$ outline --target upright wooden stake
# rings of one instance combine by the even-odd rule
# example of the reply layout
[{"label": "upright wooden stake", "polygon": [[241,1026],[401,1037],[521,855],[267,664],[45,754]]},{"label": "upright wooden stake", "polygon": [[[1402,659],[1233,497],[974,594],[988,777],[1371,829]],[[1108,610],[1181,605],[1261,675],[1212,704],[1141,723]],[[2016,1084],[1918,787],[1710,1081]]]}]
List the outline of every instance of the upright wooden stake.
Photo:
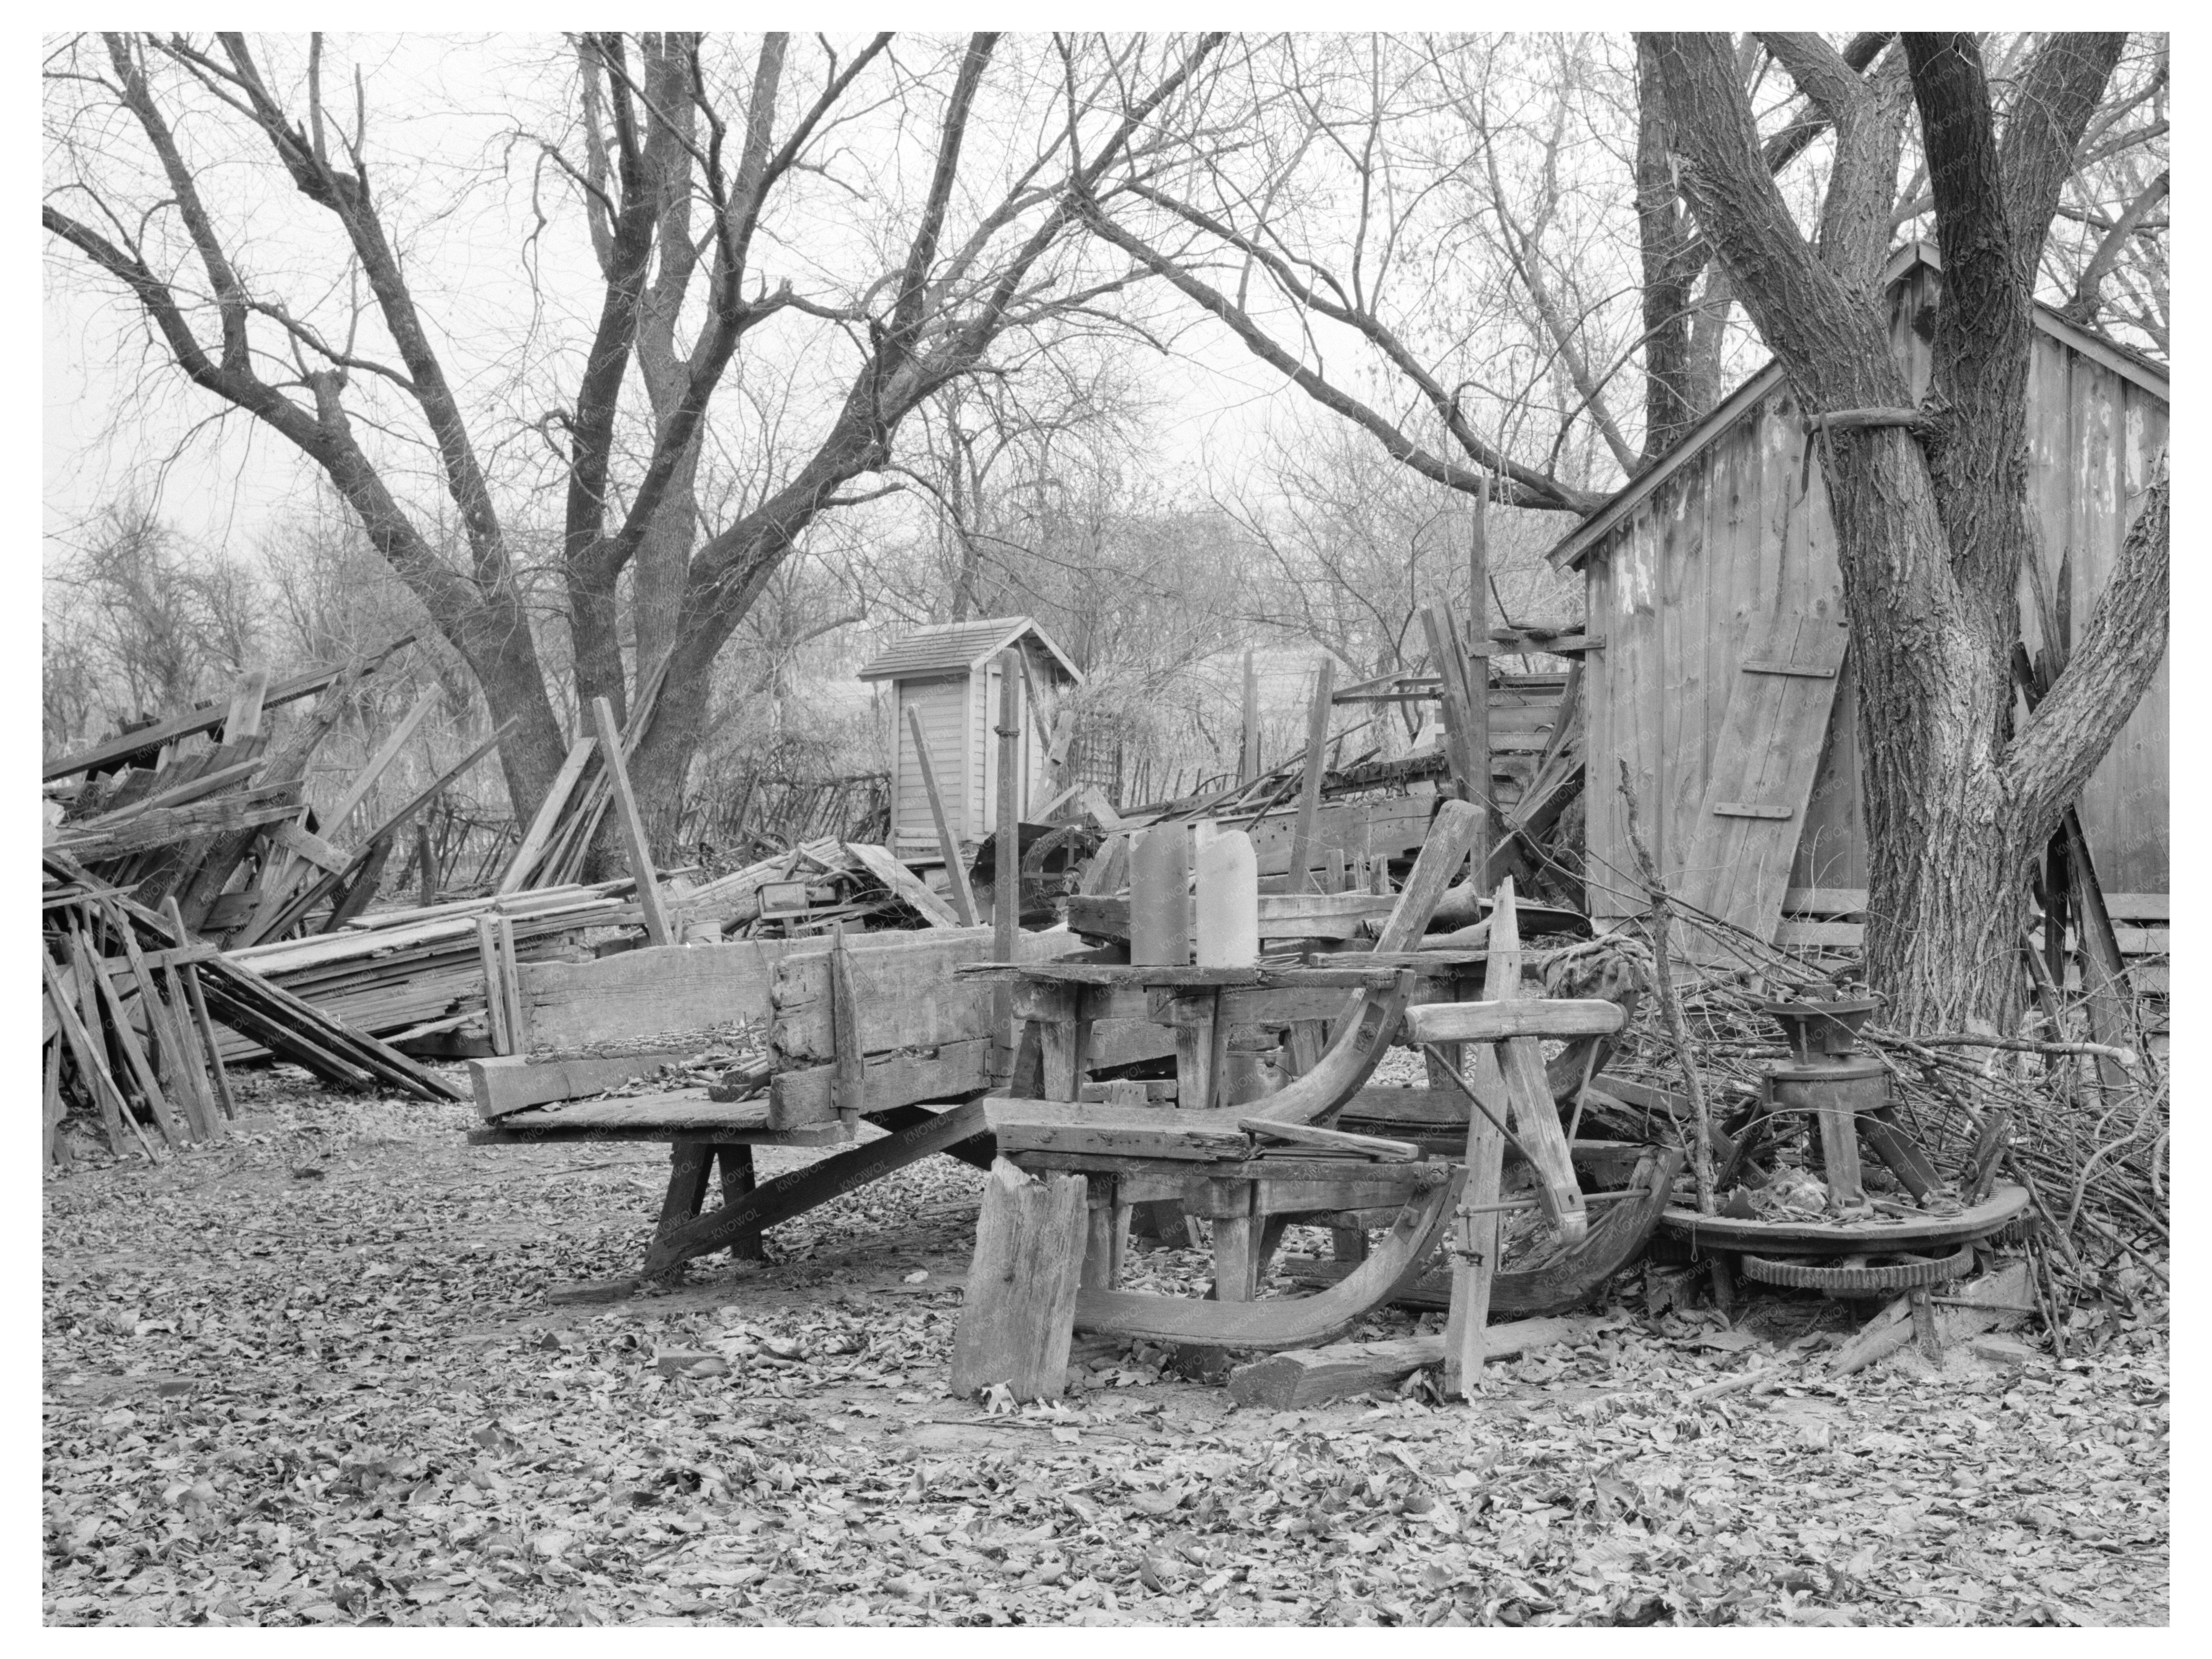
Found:
[{"label": "upright wooden stake", "polygon": [[842,922],[835,924],[830,967],[833,1057],[832,1099],[847,1139],[854,1138],[864,1095],[866,1071],[855,988]]},{"label": "upright wooden stake", "polygon": [[[1019,757],[1020,751],[1019,653],[1011,649],[1000,653],[1000,695],[997,735],[999,743],[993,921],[994,960],[1011,963],[1018,958],[1019,933]],[[994,994],[994,1028],[1008,1054],[1010,1072],[1013,1046],[1012,987],[1001,985]]]},{"label": "upright wooden stake", "polygon": [[495,1052],[504,1056],[516,1052],[507,1026],[507,1003],[503,983],[504,977],[499,958],[497,936],[491,916],[480,915],[475,919],[481,971],[483,981],[486,1028]]},{"label": "upright wooden stake", "polygon": [[997,852],[995,856],[994,922],[1001,960],[1011,961],[1018,921],[1021,709],[1019,694],[1020,653],[1011,649],[1000,654],[1000,690],[999,720],[995,729],[999,742],[996,813]]},{"label": "upright wooden stake", "polygon": [[1260,718],[1255,652],[1248,647],[1243,660],[1243,732],[1239,781],[1249,784],[1259,778],[1261,767]]},{"label": "upright wooden stake", "polygon": [[1287,872],[1282,890],[1295,893],[1304,892],[1308,887],[1312,837],[1326,766],[1327,736],[1333,697],[1334,659],[1325,658],[1319,665],[1309,715],[1308,740],[1304,780]]},{"label": "upright wooden stake", "polygon": [[642,822],[628,778],[620,736],[607,698],[600,696],[592,698],[592,712],[602,757],[617,806],[618,819],[649,940],[653,945],[665,945],[674,942]]},{"label": "upright wooden stake", "polygon": [[952,835],[948,812],[938,781],[918,709],[908,703],[906,712],[918,767],[932,814],[941,854],[946,866],[954,906],[962,927],[973,927],[976,921],[976,906],[957,839]]},{"label": "upright wooden stake", "polygon": [[1467,722],[1466,745],[1473,770],[1469,776],[1475,793],[1469,796],[1483,815],[1471,856],[1477,885],[1486,888],[1492,879],[1490,867],[1496,836],[1491,803],[1492,792],[1488,662],[1492,647],[1489,623],[1486,522],[1489,481],[1486,474],[1474,503],[1469,554],[1470,594],[1469,607],[1470,640],[1464,664]]}]

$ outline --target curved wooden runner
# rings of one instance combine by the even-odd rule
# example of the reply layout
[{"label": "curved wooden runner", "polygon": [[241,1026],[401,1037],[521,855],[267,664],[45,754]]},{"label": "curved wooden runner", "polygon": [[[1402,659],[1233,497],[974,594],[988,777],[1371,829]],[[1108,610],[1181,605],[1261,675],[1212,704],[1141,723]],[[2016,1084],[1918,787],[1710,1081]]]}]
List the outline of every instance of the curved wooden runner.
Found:
[{"label": "curved wooden runner", "polygon": [[1463,1183],[1461,1176],[1413,1194],[1402,1207],[1389,1233],[1346,1279],[1312,1297],[1239,1302],[1205,1300],[1103,1290],[1085,1290],[1078,1296],[1074,1323],[1079,1329],[1155,1340],[1223,1347],[1273,1349],[1303,1347],[1319,1342],[1390,1297],[1433,1249]]},{"label": "curved wooden runner", "polygon": [[[1641,1187],[1642,1197],[1601,1206],[1585,1241],[1574,1247],[1556,1247],[1514,1267],[1500,1267],[1492,1283],[1488,1309],[1489,1317],[1542,1317],[1567,1312],[1588,1300],[1614,1274],[1638,1257],[1657,1224],[1686,1158],[1680,1148],[1656,1148],[1639,1161],[1632,1184]],[[1433,1270],[1395,1291],[1390,1299],[1404,1306],[1434,1311],[1449,1305],[1449,1273]],[[1343,1263],[1319,1262],[1297,1273],[1303,1282],[1328,1284],[1351,1271]]]},{"label": "curved wooden runner", "polygon": [[1031,1151],[1091,1152],[1104,1156],[1182,1157],[1202,1159],[1242,1158],[1249,1153],[1249,1138],[1239,1121],[1258,1117],[1274,1122],[1304,1124],[1328,1116],[1358,1092],[1388,1053],[1416,983],[1415,975],[1401,970],[1386,990],[1358,992],[1358,1018],[1346,1020],[1314,1069],[1262,1101],[1227,1108],[1163,1110],[1153,1107],[1116,1107],[1078,1102],[993,1097],[987,1102],[989,1126],[1001,1152]]}]

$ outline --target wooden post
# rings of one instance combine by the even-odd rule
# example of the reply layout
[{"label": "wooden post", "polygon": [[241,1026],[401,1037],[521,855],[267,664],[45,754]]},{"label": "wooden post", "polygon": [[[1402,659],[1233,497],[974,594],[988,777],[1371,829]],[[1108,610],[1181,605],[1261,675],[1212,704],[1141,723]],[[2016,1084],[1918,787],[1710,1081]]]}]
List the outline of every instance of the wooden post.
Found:
[{"label": "wooden post", "polygon": [[415,827],[421,902],[426,908],[435,904],[439,884],[434,854],[429,827],[426,821],[418,821]]},{"label": "wooden post", "polygon": [[1466,747],[1472,770],[1468,780],[1475,793],[1468,796],[1483,815],[1470,857],[1475,881],[1485,887],[1491,882],[1490,865],[1495,842],[1495,825],[1491,805],[1492,782],[1488,664],[1492,645],[1489,625],[1486,519],[1490,481],[1486,474],[1474,502],[1469,554],[1469,625],[1471,636],[1465,661]]},{"label": "wooden post", "polygon": [[854,1139],[865,1089],[866,1070],[855,989],[842,922],[836,923],[830,963],[833,1058],[832,1098],[847,1140]]},{"label": "wooden post", "polygon": [[526,1054],[530,1046],[520,977],[520,965],[512,918],[502,914],[497,917],[495,926],[502,983],[501,989],[511,1052],[517,1054]]},{"label": "wooden post", "polygon": [[1021,1401],[1057,1399],[1063,1390],[1072,1339],[1074,1310],[1088,1240],[1087,1184],[1084,1176],[1052,1172],[1039,1180],[1002,1158],[994,1163],[979,1216],[975,1245],[954,1342],[949,1386],[961,1399],[1002,1383]]},{"label": "wooden post", "polygon": [[475,919],[481,973],[483,980],[486,1028],[495,1054],[507,1055],[516,1052],[507,1024],[507,1001],[503,985],[504,976],[499,957],[498,938],[491,916],[480,915]]},{"label": "wooden post", "polygon": [[[719,1170],[723,1204],[726,1206],[741,1203],[757,1189],[757,1181],[753,1149],[750,1144],[719,1144],[714,1148]],[[757,1230],[740,1234],[731,1248],[732,1256],[738,1261],[766,1261],[763,1234]]]},{"label": "wooden post", "polygon": [[1020,656],[1012,649],[1001,653],[999,659],[1001,682],[999,719],[995,732],[999,738],[994,922],[999,961],[1013,961],[1019,912],[1020,741],[1022,727],[1019,693]]},{"label": "wooden post", "polygon": [[1327,737],[1333,698],[1334,659],[1324,658],[1318,668],[1309,720],[1305,769],[1287,872],[1282,890],[1297,894],[1307,890],[1312,836],[1326,765]]},{"label": "wooden post", "polygon": [[908,703],[906,713],[918,765],[938,837],[939,852],[946,866],[954,907],[962,927],[976,925],[975,902],[957,840],[951,831],[948,813],[937,779],[918,709]]},{"label": "wooden post", "polygon": [[1261,767],[1260,715],[1255,652],[1248,647],[1243,658],[1243,726],[1239,782],[1248,784],[1259,778]]},{"label": "wooden post", "polygon": [[611,787],[631,870],[650,943],[664,946],[674,942],[644,829],[627,775],[620,737],[606,697],[592,698],[593,717],[606,775]]}]

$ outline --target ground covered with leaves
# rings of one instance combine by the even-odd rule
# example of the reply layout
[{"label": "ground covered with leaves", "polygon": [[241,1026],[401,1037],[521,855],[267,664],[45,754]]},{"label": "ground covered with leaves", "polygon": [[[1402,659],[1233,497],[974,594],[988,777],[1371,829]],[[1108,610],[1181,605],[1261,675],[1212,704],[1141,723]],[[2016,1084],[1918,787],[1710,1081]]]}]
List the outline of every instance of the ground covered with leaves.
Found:
[{"label": "ground covered with leaves", "polygon": [[[665,1181],[665,1148],[626,1145],[469,1148],[469,1109],[341,1099],[281,1070],[246,1078],[245,1118],[220,1145],[49,1179],[44,1227],[44,1607],[57,1625],[611,1624],[2164,1624],[2169,1602],[2166,1337],[2162,1320],[2112,1321],[2076,1338],[2073,1359],[1896,1357],[1832,1384],[1819,1377],[1834,1324],[1802,1300],[1756,1300],[1733,1327],[1705,1310],[1648,1318],[1632,1274],[1575,1342],[1488,1368],[1478,1402],[1441,1405],[1419,1378],[1399,1395],[1290,1412],[1237,1410],[1224,1390],[1164,1376],[1149,1351],[1083,1350],[1084,1385],[1055,1409],[994,1413],[944,1392],[981,1173],[937,1158],[773,1232],[768,1266],[702,1264],[678,1292],[607,1306],[549,1304],[548,1289],[635,1267]],[[1202,1280],[1201,1258],[1158,1253],[1133,1262],[1150,1279]],[[1699,1397],[1718,1381],[1796,1363],[1762,1389]],[[765,1152],[763,1176],[817,1155]]]}]

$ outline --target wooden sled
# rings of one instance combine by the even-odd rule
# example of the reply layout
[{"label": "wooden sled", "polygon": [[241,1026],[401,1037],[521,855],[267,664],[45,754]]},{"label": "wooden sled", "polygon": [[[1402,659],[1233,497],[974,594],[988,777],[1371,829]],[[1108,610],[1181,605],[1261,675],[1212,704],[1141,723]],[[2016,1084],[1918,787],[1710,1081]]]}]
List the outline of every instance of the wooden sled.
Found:
[{"label": "wooden sled", "polygon": [[1375,1308],[1385,1304],[1434,1249],[1462,1183],[1456,1178],[1431,1185],[1407,1199],[1387,1237],[1340,1281],[1315,1296],[1253,1301],[1218,1301],[1107,1290],[1084,1290],[1076,1300],[1074,1323],[1077,1329],[1152,1340],[1214,1347],[1272,1350],[1306,1346],[1326,1339]]}]

